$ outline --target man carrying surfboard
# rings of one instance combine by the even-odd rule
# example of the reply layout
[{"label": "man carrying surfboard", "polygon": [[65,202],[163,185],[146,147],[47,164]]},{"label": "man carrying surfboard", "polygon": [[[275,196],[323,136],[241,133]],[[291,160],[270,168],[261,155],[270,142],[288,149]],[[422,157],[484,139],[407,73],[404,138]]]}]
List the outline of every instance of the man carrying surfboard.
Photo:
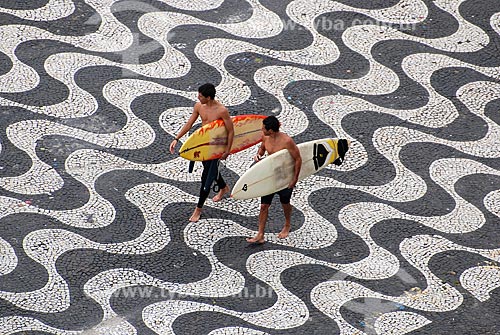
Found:
[{"label": "man carrying surfboard", "polygon": [[[216,90],[214,85],[210,83],[202,84],[198,89],[198,101],[194,106],[192,114],[170,145],[170,152],[173,154],[176,145],[179,139],[190,130],[196,120],[200,117],[202,122],[202,126],[215,120],[222,119],[227,130],[228,135],[227,142],[227,146],[225,151],[221,157],[224,161],[228,156],[232,145],[234,134],[234,127],[227,108],[215,99]],[[210,160],[208,161],[203,161],[203,168],[199,200],[195,209],[189,220],[192,222],[197,222],[201,215],[203,205],[209,194],[210,189],[206,190],[204,187],[208,177],[211,164],[217,164],[217,160]],[[215,202],[220,201],[224,195],[230,191],[229,187],[220,174],[217,174],[216,182],[219,188],[218,193],[211,199]]]},{"label": "man carrying surfboard", "polygon": [[265,242],[264,235],[265,228],[268,216],[268,212],[273,198],[276,193],[278,194],[284,211],[285,221],[284,226],[278,236],[278,238],[286,238],[289,234],[291,223],[291,217],[292,207],[290,203],[292,192],[298,180],[302,164],[302,160],[299,149],[291,137],[279,131],[280,124],[278,120],[275,116],[270,116],[263,120],[262,131],[263,134],[262,141],[257,154],[254,158],[255,161],[260,161],[266,152],[270,155],[283,149],[287,149],[294,161],[294,175],[287,188],[271,194],[261,197],[261,203],[259,217],[258,233],[255,237],[245,239],[250,243],[256,243],[260,244]]}]

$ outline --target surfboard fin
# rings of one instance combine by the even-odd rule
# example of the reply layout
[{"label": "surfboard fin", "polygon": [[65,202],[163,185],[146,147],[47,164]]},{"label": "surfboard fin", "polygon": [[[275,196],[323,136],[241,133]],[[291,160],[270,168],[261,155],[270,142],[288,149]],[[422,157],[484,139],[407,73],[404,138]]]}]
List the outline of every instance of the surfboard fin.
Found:
[{"label": "surfboard fin", "polygon": [[347,139],[339,139],[337,144],[337,148],[339,156],[333,163],[334,164],[338,166],[339,166],[343,163],[345,155],[349,148],[348,141]]}]

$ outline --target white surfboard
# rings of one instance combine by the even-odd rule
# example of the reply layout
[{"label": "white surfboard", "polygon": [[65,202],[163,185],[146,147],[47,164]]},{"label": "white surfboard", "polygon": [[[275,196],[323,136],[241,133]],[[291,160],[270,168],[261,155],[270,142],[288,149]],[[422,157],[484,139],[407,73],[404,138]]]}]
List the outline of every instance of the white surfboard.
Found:
[{"label": "white surfboard", "polygon": [[[235,199],[247,199],[261,197],[281,190],[287,187],[292,179],[294,174],[294,161],[287,149],[283,149],[265,158],[254,165],[241,176],[234,186],[232,192],[231,197]],[[328,138],[301,143],[297,145],[301,154],[302,162],[301,170],[299,176],[299,181],[319,171],[339,158],[340,163],[351,141]]]}]

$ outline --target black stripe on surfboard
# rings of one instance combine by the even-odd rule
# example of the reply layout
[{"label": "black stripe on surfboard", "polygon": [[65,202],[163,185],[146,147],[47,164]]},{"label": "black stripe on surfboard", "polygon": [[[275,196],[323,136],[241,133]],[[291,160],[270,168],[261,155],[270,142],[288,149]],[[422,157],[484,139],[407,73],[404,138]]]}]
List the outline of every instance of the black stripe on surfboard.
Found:
[{"label": "black stripe on surfboard", "polygon": [[329,152],[325,147],[323,144],[316,144],[315,142],[313,152],[313,157],[315,169],[316,171],[325,164],[326,159],[328,156]]}]

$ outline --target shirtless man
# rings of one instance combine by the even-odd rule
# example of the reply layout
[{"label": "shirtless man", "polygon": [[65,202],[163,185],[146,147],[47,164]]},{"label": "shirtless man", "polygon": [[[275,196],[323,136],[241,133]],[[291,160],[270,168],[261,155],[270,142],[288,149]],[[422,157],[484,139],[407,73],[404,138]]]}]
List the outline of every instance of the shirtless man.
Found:
[{"label": "shirtless man", "polygon": [[262,197],[259,216],[259,221],[258,232],[256,236],[252,238],[247,238],[247,242],[261,244],[265,242],[264,235],[265,228],[268,216],[268,213],[274,194],[278,194],[284,211],[285,221],[284,226],[278,236],[278,238],[286,238],[289,234],[291,223],[291,217],[292,207],[290,203],[292,192],[298,180],[302,162],[299,149],[291,137],[279,131],[279,120],[274,116],[270,116],[263,120],[262,133],[263,131],[262,143],[254,160],[257,161],[261,160],[266,151],[270,155],[282,149],[287,149],[295,161],[294,168],[294,174],[292,179],[287,188],[271,194]]},{"label": "shirtless man", "polygon": [[[199,101],[194,106],[192,114],[170,145],[170,152],[173,154],[176,145],[180,138],[189,131],[198,117],[201,117],[202,126],[218,119],[223,120],[228,133],[227,147],[221,158],[223,160],[228,157],[233,140],[234,134],[233,124],[227,108],[215,99],[216,90],[213,84],[208,83],[198,87],[198,97]],[[204,191],[204,186],[208,176],[209,167],[213,161],[203,161],[203,168],[199,200],[195,209],[189,220],[196,223],[200,218],[204,203],[208,196],[210,191]],[[220,201],[224,195],[230,191],[229,187],[219,173],[216,181],[220,191],[211,199],[215,202]]]}]

